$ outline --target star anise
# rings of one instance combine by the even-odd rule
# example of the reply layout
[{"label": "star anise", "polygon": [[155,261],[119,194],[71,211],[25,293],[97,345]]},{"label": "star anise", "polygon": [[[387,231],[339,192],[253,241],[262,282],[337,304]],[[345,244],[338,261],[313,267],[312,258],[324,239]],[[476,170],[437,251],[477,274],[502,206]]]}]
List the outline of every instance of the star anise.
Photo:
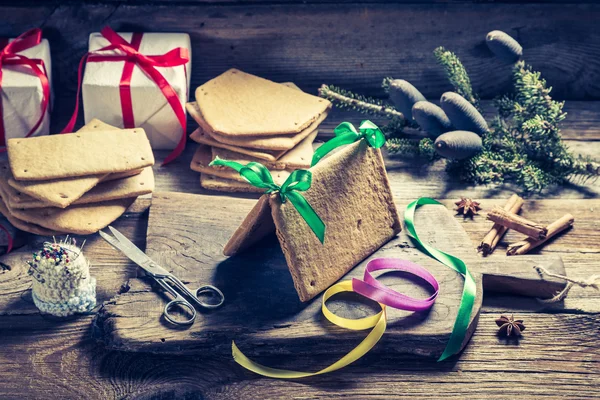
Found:
[{"label": "star anise", "polygon": [[505,336],[521,336],[522,331],[525,330],[525,325],[523,324],[523,320],[515,320],[512,314],[510,317],[502,315],[499,319],[496,320],[496,324],[500,327],[499,333]]},{"label": "star anise", "polygon": [[458,206],[456,210],[459,214],[463,214],[465,216],[471,216],[476,215],[481,208],[480,203],[468,198],[461,197],[461,199],[454,203]]}]

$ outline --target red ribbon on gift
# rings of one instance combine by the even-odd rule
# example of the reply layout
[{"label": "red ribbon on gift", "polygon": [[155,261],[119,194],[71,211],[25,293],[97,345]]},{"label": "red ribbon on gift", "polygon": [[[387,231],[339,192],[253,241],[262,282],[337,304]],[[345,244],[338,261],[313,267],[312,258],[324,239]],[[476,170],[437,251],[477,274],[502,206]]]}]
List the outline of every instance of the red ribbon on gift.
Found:
[{"label": "red ribbon on gift", "polygon": [[[29,137],[39,128],[45,116],[49,105],[50,93],[50,86],[48,80],[44,63],[42,59],[31,59],[25,56],[16,54],[40,44],[42,40],[42,31],[38,28],[34,28],[24,33],[9,43],[6,39],[0,42],[0,90],[2,87],[2,78],[3,80],[2,66],[10,66],[20,65],[29,67],[34,74],[38,77],[41,83],[42,90],[41,113],[39,118],[35,124],[24,137]],[[2,103],[0,100],[0,146],[5,146],[6,142]],[[0,152],[6,151],[5,147]]]},{"label": "red ribbon on gift", "polygon": [[[130,87],[134,66],[138,66],[149,78],[155,82],[167,100],[174,112],[183,130],[179,143],[173,151],[167,156],[162,165],[166,165],[177,158],[185,150],[187,123],[185,111],[175,91],[164,77],[156,68],[161,67],[174,67],[184,65],[189,61],[189,55],[187,49],[181,48],[176,48],[162,55],[143,55],[138,50],[144,33],[133,33],[131,44],[125,40],[109,27],[105,27],[101,32],[102,36],[109,41],[109,45],[100,49],[86,54],[80,61],[78,72],[78,89],[75,110],[69,122],[61,133],[69,133],[73,131],[77,117],[79,105],[79,97],[81,90],[83,67],[86,62],[105,62],[126,61],[120,83],[120,95],[124,127],[129,128],[135,127]],[[117,50],[120,54],[102,54],[104,51]]]},{"label": "red ribbon on gift", "polygon": [[13,248],[14,244],[14,240],[8,229],[1,224],[0,225],[0,230],[2,230],[7,236],[7,249],[5,254],[7,254],[11,252]]}]

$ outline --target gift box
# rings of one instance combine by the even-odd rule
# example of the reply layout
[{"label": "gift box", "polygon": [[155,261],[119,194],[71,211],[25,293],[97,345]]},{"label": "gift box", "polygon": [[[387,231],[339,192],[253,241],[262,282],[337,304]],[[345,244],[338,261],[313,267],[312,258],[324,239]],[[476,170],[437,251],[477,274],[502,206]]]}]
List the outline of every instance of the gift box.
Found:
[{"label": "gift box", "polygon": [[[35,29],[27,32],[15,39],[0,39],[0,62],[2,73],[0,88],[2,107],[0,114],[0,146],[5,146],[6,141],[10,138],[15,138],[38,135],[48,135],[50,127],[51,73],[51,60],[49,42],[45,39],[41,39],[41,30]],[[44,82],[40,78],[40,74],[44,74],[47,85],[47,93],[45,93]]]},{"label": "gift box", "polygon": [[[106,29],[101,33],[91,33],[89,40],[89,49],[90,53],[83,78],[82,91],[85,121],[87,123],[95,118],[99,119],[111,125],[126,128],[142,127],[147,134],[153,149],[175,149],[179,144],[184,133],[185,119],[185,111],[178,117],[173,104],[169,102],[163,87],[156,81],[161,79],[157,71],[171,87],[178,102],[183,110],[188,98],[191,69],[191,57],[190,38],[188,34],[174,33],[115,33]],[[153,63],[151,72],[142,65],[147,59]]]}]

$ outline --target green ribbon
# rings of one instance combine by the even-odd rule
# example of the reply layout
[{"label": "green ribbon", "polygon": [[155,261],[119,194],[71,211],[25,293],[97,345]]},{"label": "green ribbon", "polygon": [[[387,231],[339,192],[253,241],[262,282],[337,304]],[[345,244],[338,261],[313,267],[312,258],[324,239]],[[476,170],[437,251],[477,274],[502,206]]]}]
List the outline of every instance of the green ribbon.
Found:
[{"label": "green ribbon", "polygon": [[439,250],[421,241],[418,236],[415,229],[414,217],[415,211],[419,206],[429,204],[442,204],[435,200],[430,198],[420,198],[408,205],[405,214],[405,224],[409,235],[418,248],[433,258],[453,269],[464,277],[464,282],[463,291],[458,313],[449,340],[443,353],[437,361],[441,361],[459,352],[466,335],[476,295],[476,284],[471,274],[466,265],[461,259]]},{"label": "green ribbon", "polygon": [[362,139],[365,139],[369,145],[374,148],[380,148],[385,144],[386,140],[385,136],[381,130],[372,122],[368,120],[361,121],[358,131],[350,122],[343,122],[334,129],[335,137],[322,145],[315,152],[312,159],[311,167],[317,164],[323,157],[336,148],[346,144],[350,144]]},{"label": "green ribbon", "polygon": [[306,191],[311,187],[312,173],[307,170],[294,170],[281,186],[275,184],[269,170],[263,165],[257,162],[250,162],[245,165],[232,161],[222,160],[217,157],[208,166],[225,166],[235,170],[251,184],[257,187],[266,189],[267,194],[278,192],[282,203],[286,203],[288,199],[299,213],[320,241],[322,244],[324,241],[326,228],[324,223],[305,198],[299,192]]}]

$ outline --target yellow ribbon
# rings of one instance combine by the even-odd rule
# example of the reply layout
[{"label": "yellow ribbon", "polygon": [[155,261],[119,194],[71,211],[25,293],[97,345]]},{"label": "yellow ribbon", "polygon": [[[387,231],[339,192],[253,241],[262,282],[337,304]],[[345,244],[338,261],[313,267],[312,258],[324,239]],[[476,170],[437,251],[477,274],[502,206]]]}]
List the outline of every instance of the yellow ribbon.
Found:
[{"label": "yellow ribbon", "polygon": [[349,319],[340,317],[332,313],[326,306],[326,301],[336,294],[343,292],[353,292],[351,281],[344,281],[332,286],[324,293],[322,303],[322,311],[325,317],[331,322],[340,327],[352,330],[364,330],[373,328],[363,341],[347,354],[336,362],[329,366],[317,372],[304,372],[289,370],[266,367],[251,360],[244,355],[239,349],[233,341],[232,344],[232,354],[235,361],[245,368],[258,374],[268,377],[274,378],[293,379],[314,376],[338,370],[350,364],[359,359],[371,350],[383,335],[386,329],[386,316],[385,305],[380,303],[381,311],[375,315],[359,319]]}]

